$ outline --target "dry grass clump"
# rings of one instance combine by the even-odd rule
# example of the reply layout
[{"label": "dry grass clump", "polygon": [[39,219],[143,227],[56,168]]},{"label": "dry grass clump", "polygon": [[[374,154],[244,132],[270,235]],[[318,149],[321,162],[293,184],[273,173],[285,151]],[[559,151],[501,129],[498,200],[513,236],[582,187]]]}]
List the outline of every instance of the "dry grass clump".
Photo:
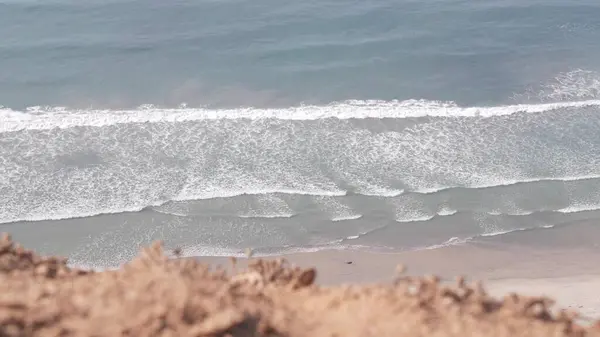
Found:
[{"label": "dry grass clump", "polygon": [[462,279],[452,286],[443,285],[437,278],[399,277],[388,285],[320,287],[315,285],[316,270],[293,268],[283,260],[255,260],[246,270],[230,274],[222,269],[214,270],[191,259],[168,260],[159,242],[143,250],[138,257],[118,270],[95,273],[69,269],[61,259],[40,257],[17,246],[6,236],[0,240],[0,336],[305,336],[600,336],[598,326],[583,328],[574,323],[575,314],[563,312],[554,316],[549,310],[552,304],[549,299],[522,297],[514,294],[498,300],[489,297],[480,285],[469,286]]}]

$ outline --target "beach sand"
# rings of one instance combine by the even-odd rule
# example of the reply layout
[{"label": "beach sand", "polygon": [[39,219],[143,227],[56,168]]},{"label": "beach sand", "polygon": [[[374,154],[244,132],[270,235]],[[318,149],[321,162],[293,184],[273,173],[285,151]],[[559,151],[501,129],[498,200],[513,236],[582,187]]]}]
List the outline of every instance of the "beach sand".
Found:
[{"label": "beach sand", "polygon": [[[483,281],[491,295],[501,297],[513,292],[526,295],[552,297],[560,308],[575,309],[588,319],[600,319],[600,249],[595,242],[600,242],[600,230],[595,221],[582,221],[576,224],[527,233],[516,233],[464,244],[433,249],[391,253],[380,253],[355,250],[326,250],[315,252],[288,254],[270,258],[282,258],[301,267],[315,267],[318,271],[317,283],[321,285],[388,283],[395,277],[398,264],[406,267],[406,274],[416,276],[437,275],[443,280],[452,281],[461,275],[472,281]],[[213,265],[230,266],[230,259],[222,257],[196,257],[199,261]],[[244,266],[248,259],[238,259],[238,264]]]},{"label": "beach sand", "polygon": [[[546,236],[543,241],[527,242],[527,235],[515,237],[505,236],[436,249],[386,254],[353,250],[336,250],[291,254],[265,260],[256,258],[232,260],[228,258],[214,257],[169,259],[159,243],[143,250],[137,258],[115,270],[96,272],[68,268],[63,259],[42,257],[15,244],[7,236],[0,241],[0,336],[119,336],[400,336],[511,336],[600,336],[598,276],[596,262],[600,256],[592,234],[596,229],[592,223],[584,223],[580,229],[589,231],[572,235],[572,228],[560,227],[530,237]],[[406,272],[398,273],[398,264],[409,266]],[[531,296],[546,295],[557,300],[557,307],[549,298]],[[450,280],[460,275],[469,276],[465,279]]]},{"label": "beach sand", "polygon": [[[533,251],[525,249],[501,251],[469,245],[430,250],[391,254],[336,250],[284,255],[280,256],[295,265],[302,267],[315,267],[318,271],[317,284],[328,286],[352,284],[389,283],[395,276],[395,270],[398,265],[406,266],[406,274],[418,276],[436,275],[447,281],[452,281],[461,275],[472,281],[484,281],[491,295],[501,297],[512,292],[534,296],[549,296],[556,300],[558,307],[575,309],[585,316],[594,319],[600,319],[600,267],[597,263],[600,259],[600,252],[584,249],[569,249],[546,251]],[[217,257],[199,257],[200,262],[229,268],[231,263],[229,258]],[[249,259],[238,259],[238,267],[245,267]]]}]

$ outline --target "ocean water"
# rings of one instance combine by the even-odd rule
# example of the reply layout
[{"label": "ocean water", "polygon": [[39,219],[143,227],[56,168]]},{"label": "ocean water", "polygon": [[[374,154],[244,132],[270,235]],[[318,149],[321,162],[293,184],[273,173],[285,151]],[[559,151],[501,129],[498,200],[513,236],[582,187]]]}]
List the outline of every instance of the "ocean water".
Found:
[{"label": "ocean water", "polygon": [[185,255],[239,255],[248,247],[263,255],[333,248],[387,251],[428,249],[523,232],[528,234],[600,217],[600,2],[588,0],[383,1],[195,0],[160,1],[106,0],[0,0],[0,232],[8,232],[21,242],[44,253],[68,256],[74,264],[99,267],[115,266],[133,257],[143,245],[162,239],[168,248],[181,247]]}]

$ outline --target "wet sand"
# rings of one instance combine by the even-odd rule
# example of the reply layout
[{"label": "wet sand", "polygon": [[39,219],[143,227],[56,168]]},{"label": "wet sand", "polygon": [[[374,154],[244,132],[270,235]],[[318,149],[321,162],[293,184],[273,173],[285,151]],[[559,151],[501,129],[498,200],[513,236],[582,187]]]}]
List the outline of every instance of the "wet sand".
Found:
[{"label": "wet sand", "polygon": [[[586,316],[600,319],[600,292],[597,287],[600,282],[600,250],[595,243],[600,241],[600,228],[593,221],[583,221],[579,223],[530,233],[515,233],[456,246],[451,246],[437,249],[394,253],[378,253],[353,250],[326,250],[317,252],[290,254],[280,256],[295,265],[302,267],[314,267],[318,270],[317,283],[321,285],[388,283],[394,278],[396,267],[403,264],[406,268],[406,274],[415,276],[438,275],[444,280],[452,280],[461,275],[472,281],[483,280],[491,294],[499,298],[511,292],[535,296],[551,296],[556,300],[559,307],[576,309]],[[200,262],[229,267],[231,263],[229,258],[219,257],[196,257]],[[249,260],[238,258],[238,264],[244,266]]]}]

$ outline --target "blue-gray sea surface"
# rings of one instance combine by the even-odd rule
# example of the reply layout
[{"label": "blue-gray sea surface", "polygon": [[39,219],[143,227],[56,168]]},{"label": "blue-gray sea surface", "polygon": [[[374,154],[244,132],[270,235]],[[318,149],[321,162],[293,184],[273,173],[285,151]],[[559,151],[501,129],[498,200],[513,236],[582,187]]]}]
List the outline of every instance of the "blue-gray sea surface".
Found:
[{"label": "blue-gray sea surface", "polygon": [[159,238],[169,247],[180,246],[187,256],[237,254],[249,247],[263,254],[331,248],[345,248],[387,251],[432,248],[512,233],[534,231],[600,217],[600,4],[597,0],[375,1],[323,0],[172,0],[0,0],[0,153],[0,232],[9,232],[22,243],[41,252],[68,256],[75,265],[115,266],[133,257],[141,246]]}]

